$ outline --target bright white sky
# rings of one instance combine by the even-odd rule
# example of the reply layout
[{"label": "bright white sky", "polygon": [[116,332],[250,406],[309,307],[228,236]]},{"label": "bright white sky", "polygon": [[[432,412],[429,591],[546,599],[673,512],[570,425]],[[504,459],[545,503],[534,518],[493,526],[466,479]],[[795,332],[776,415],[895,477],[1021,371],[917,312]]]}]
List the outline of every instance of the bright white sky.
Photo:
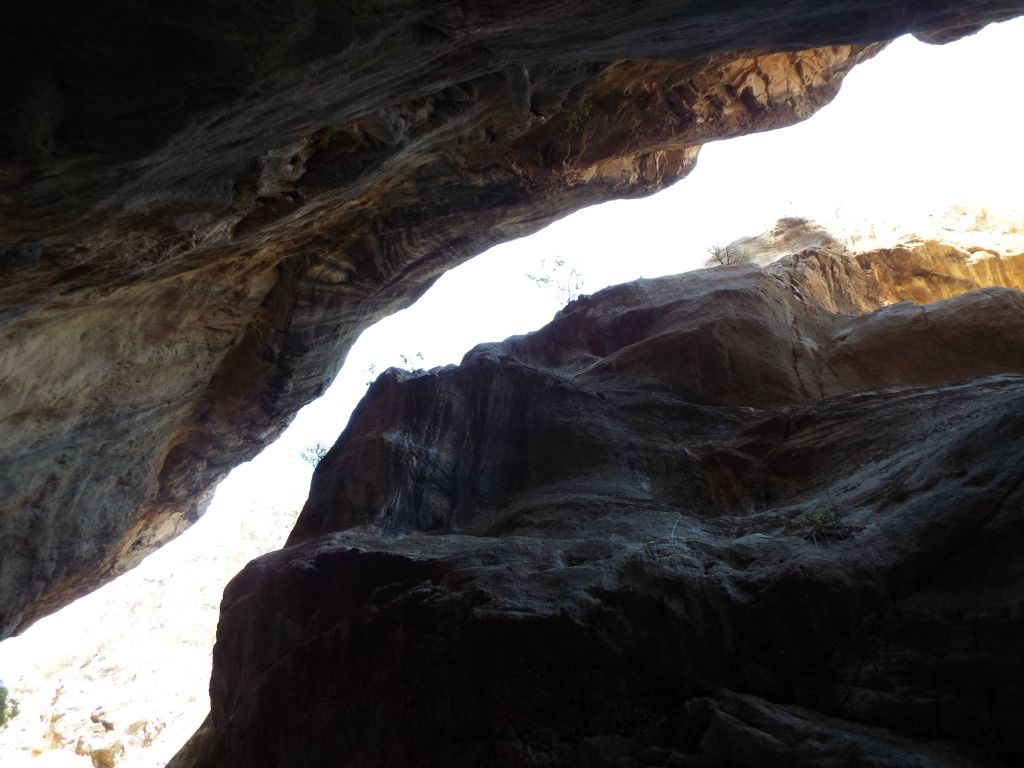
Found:
[{"label": "bright white sky", "polygon": [[1020,140],[1024,109],[1019,94],[1018,64],[1024,45],[1024,19],[1018,19],[945,46],[929,46],[906,36],[849,74],[836,100],[808,120],[792,127],[704,146],[695,172],[672,188],[643,200],[610,202],[578,212],[527,238],[500,245],[444,275],[416,305],[367,329],[352,350],[345,368],[326,395],[302,411],[284,436],[256,460],[240,468],[220,487],[215,506],[235,505],[250,495],[302,504],[308,488],[309,469],[299,458],[302,449],[319,440],[332,445],[366,387],[371,361],[379,372],[391,365],[427,368],[457,362],[475,344],[533,330],[548,322],[560,306],[554,290],[539,288],[524,276],[561,257],[584,277],[583,294],[633,279],[681,272],[701,266],[709,246],[767,230],[781,216],[800,215],[839,229],[863,229],[862,222],[915,221],[956,204],[981,205],[998,212],[1002,201],[1016,208],[1024,166]]},{"label": "bright white sky", "polygon": [[[538,287],[525,276],[560,257],[583,274],[583,293],[643,276],[678,273],[701,266],[708,247],[767,230],[778,217],[798,215],[844,229],[855,229],[863,222],[916,221],[956,204],[986,206],[991,212],[1018,211],[1017,190],[1024,176],[1018,67],[1024,45],[1023,19],[988,28],[974,37],[936,48],[905,37],[851,73],[835,101],[810,119],[793,127],[705,146],[695,172],[674,187],[648,199],[605,203],[561,220],[529,238],[500,245],[444,275],[416,305],[375,325],[360,337],[338,379],[324,397],[303,410],[281,439],[255,460],[238,468],[219,488],[213,504],[193,535],[210,535],[201,529],[229,530],[232,521],[261,507],[299,507],[304,502],[312,469],[299,458],[302,450],[317,441],[333,444],[366,386],[371,362],[378,372],[408,356],[412,368],[457,363],[473,345],[533,330],[547,322],[560,307],[554,290]],[[0,646],[0,674],[12,643],[32,644],[58,617],[50,617],[21,637]],[[188,534],[166,550],[185,545]]]}]

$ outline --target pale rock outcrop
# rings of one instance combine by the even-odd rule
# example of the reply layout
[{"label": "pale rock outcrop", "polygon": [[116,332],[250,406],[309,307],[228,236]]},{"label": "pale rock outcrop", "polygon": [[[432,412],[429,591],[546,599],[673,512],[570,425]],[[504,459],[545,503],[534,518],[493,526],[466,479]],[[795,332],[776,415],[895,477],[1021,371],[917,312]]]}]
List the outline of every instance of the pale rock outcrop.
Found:
[{"label": "pale rock outcrop", "polygon": [[223,586],[248,560],[283,545],[299,509],[273,505],[265,501],[244,509],[221,506],[217,514],[206,516],[185,540],[179,540],[122,577],[0,646],[0,670],[20,711],[0,731],[0,763],[6,768],[88,768],[105,759],[118,768],[162,768],[201,723],[209,709],[208,687],[211,655]]}]

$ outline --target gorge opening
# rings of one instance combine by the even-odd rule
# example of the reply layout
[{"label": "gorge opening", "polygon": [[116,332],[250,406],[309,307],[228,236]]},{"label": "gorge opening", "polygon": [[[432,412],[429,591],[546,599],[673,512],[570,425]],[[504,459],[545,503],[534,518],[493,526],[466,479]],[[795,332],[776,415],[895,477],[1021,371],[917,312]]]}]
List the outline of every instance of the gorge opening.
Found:
[{"label": "gorge opening", "polygon": [[[1024,172],[1016,143],[1013,69],[1006,65],[1024,33],[1020,22],[1009,22],[940,48],[902,39],[851,72],[835,102],[797,126],[705,146],[695,171],[681,183],[647,200],[607,203],[558,222],[530,238],[501,245],[444,275],[419,303],[366,332],[353,349],[331,392],[298,415],[291,429],[259,458],[233,472],[202,522],[121,580],[153,599],[156,584],[181,587],[180,597],[165,599],[167,618],[152,618],[148,641],[115,629],[122,647],[149,652],[158,637],[172,639],[156,662],[149,658],[142,669],[123,669],[98,639],[85,642],[78,628],[87,623],[113,624],[118,613],[144,612],[138,599],[115,597],[105,607],[101,601],[121,588],[117,581],[0,646],[0,671],[22,709],[0,736],[3,760],[57,752],[68,765],[86,764],[114,738],[127,750],[117,765],[162,765],[198,726],[206,711],[203,694],[208,673],[181,675],[170,659],[180,654],[187,668],[208,657],[219,590],[202,571],[203,563],[217,559],[229,574],[257,552],[255,547],[233,556],[222,543],[239,533],[264,542],[253,518],[266,517],[277,525],[268,547],[275,548],[287,532],[287,515],[304,501],[309,477],[300,453],[317,442],[333,443],[369,379],[390,365],[434,366],[455,363],[470,346],[535,329],[557,311],[559,294],[528,279],[562,259],[582,277],[582,294],[624,281],[702,267],[710,248],[765,231],[780,217],[807,217],[823,225],[852,250],[893,244],[902,237],[941,238],[1003,254],[1020,253],[1020,208],[1011,191]],[[175,704],[168,711],[133,701],[110,702],[148,673],[159,699]],[[191,594],[203,605],[197,617],[180,610]],[[88,745],[98,726],[103,732],[85,754],[75,754],[81,739]],[[23,670],[30,667],[50,672],[27,683]],[[962,97],[973,102],[954,101],[955,79],[962,78]],[[188,676],[193,688],[171,693]],[[184,629],[171,624],[174,617],[186,619]],[[924,115],[924,104],[939,108]]]}]

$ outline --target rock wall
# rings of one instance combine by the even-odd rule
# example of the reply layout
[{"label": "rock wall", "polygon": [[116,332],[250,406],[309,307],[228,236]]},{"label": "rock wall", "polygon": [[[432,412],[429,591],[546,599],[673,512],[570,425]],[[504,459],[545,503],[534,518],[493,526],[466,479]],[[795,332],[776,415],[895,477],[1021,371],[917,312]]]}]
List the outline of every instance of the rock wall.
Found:
[{"label": "rock wall", "polygon": [[649,193],[686,175],[703,141],[784,125],[807,116],[833,96],[847,70],[878,49],[873,45],[910,29],[943,40],[1020,12],[1021,3],[980,0],[951,7],[866,1],[826,7],[808,1],[714,6],[659,1],[624,11],[619,3],[595,2],[586,9],[555,3],[314,3],[139,6],[108,0],[83,13],[74,3],[24,4],[6,14],[0,56],[4,101],[0,125],[0,413],[5,429],[0,468],[0,533],[7,547],[0,565],[0,636],[9,634],[125,569],[197,518],[215,481],[275,437],[299,407],[323,391],[361,328],[414,299],[446,268],[500,240],[527,233],[575,208],[607,198]]},{"label": "rock wall", "polygon": [[1024,761],[1020,596],[1024,575],[1016,555],[1024,528],[1024,292],[1004,287],[981,288],[923,305],[887,302],[891,296],[948,291],[948,275],[882,284],[891,250],[852,257],[826,245],[770,265],[730,267],[626,284],[577,300],[536,333],[474,348],[459,367],[381,375],[315,473],[309,499],[285,549],[253,561],[226,589],[214,655],[211,715],[171,766],[520,766],[1012,766]]}]

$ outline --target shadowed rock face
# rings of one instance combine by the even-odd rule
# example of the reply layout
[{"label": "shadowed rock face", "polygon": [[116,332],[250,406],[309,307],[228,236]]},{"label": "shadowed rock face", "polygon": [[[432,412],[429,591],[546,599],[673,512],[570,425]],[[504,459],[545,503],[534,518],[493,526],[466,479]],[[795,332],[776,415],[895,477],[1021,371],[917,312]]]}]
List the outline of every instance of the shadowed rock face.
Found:
[{"label": "shadowed rock face", "polygon": [[828,247],[803,252],[768,268],[734,267],[626,284],[576,301],[537,333],[475,348],[458,367],[381,375],[315,473],[310,497],[286,548],[252,562],[226,589],[215,651],[211,716],[171,765],[406,766],[1012,766],[1024,761],[1021,593],[1024,583],[1018,552],[1024,535],[1024,293],[994,286],[925,305],[879,305],[889,291],[864,264],[889,252],[853,258]]},{"label": "shadowed rock face", "polygon": [[277,435],[299,407],[323,391],[361,328],[416,298],[444,269],[500,240],[525,234],[577,207],[609,198],[650,193],[688,173],[703,141],[777,127],[806,117],[833,96],[848,69],[878,50],[873,44],[911,29],[943,40],[1021,11],[1022,3],[987,0],[957,4],[859,2],[825,6],[812,2],[698,4],[655,2],[624,10],[620,4],[496,3],[296,2],[129,5],[117,2],[25,4],[6,13],[0,48],[0,274],[0,416],[5,426],[0,481],[0,533],[7,547],[0,569],[0,635],[8,634],[122,571],[196,519],[214,482]]}]

